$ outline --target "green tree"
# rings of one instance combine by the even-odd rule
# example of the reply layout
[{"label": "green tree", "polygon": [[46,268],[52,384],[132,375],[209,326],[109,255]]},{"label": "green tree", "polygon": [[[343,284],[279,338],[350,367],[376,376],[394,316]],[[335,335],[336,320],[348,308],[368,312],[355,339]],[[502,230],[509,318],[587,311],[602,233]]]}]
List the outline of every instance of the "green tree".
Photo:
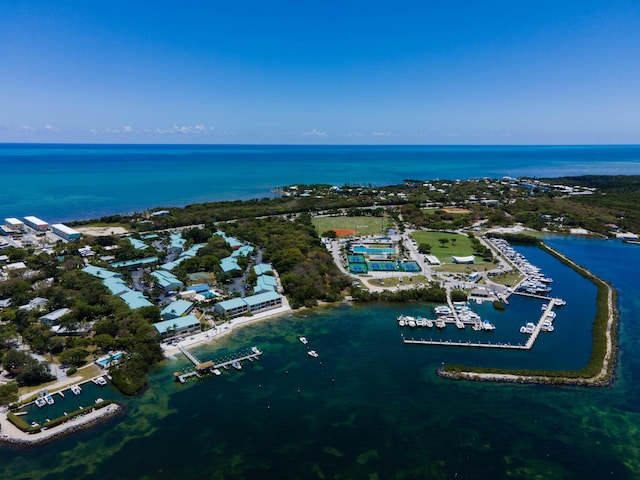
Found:
[{"label": "green tree", "polygon": [[59,356],[59,360],[61,364],[68,365],[82,366],[86,362],[87,352],[84,348],[78,347],[65,349]]}]

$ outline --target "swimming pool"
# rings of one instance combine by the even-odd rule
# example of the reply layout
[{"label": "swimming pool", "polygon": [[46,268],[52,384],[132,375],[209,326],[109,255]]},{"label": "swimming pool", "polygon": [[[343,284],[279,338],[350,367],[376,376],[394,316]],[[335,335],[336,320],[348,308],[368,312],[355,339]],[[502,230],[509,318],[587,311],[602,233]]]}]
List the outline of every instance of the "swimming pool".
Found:
[{"label": "swimming pool", "polygon": [[113,365],[113,364],[117,363],[122,356],[124,352],[118,352],[111,355],[108,355],[100,358],[95,362],[101,367],[105,368],[109,365]]},{"label": "swimming pool", "polygon": [[352,248],[353,253],[367,254],[371,255],[380,254],[395,254],[396,252],[394,248],[384,247],[378,247],[380,248],[373,247],[369,247],[358,245]]}]

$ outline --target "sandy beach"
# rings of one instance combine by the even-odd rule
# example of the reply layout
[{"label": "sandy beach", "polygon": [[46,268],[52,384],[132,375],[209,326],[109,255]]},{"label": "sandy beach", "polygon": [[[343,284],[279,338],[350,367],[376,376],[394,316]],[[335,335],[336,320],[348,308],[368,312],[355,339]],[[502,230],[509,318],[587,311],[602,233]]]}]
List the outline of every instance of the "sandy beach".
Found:
[{"label": "sandy beach", "polygon": [[174,345],[165,343],[161,344],[165,357],[173,356],[180,352],[179,348],[182,347],[186,348],[212,341],[232,332],[237,328],[251,324],[264,319],[278,316],[291,311],[291,308],[286,297],[282,296],[283,305],[278,308],[255,314],[251,316],[239,317],[200,333],[191,335]]}]

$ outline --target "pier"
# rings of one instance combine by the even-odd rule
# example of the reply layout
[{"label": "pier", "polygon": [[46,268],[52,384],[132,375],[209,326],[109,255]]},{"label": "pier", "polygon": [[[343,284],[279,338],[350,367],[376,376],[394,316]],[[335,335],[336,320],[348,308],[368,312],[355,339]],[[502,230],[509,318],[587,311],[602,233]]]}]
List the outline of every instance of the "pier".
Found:
[{"label": "pier", "polygon": [[511,294],[529,297],[543,300],[548,301],[552,300],[552,298],[548,296],[536,294],[520,291],[515,291]]},{"label": "pier", "polygon": [[519,344],[517,345],[512,345],[508,343],[493,343],[489,342],[485,343],[477,342],[459,342],[448,340],[431,340],[417,339],[403,339],[403,343],[407,344],[430,345],[452,346],[463,347],[495,348],[504,349],[526,350],[531,348],[526,345]]},{"label": "pier", "polygon": [[199,378],[201,377],[203,373],[209,372],[213,373],[217,369],[227,369],[236,362],[241,363],[244,361],[248,361],[252,362],[259,359],[263,352],[256,347],[255,346],[251,348],[251,353],[242,353],[234,355],[230,358],[226,358],[218,363],[211,360],[210,361],[202,362],[194,355],[182,346],[178,348],[194,365],[194,370],[192,371],[181,374],[177,372],[174,373],[175,379],[181,383],[185,383],[188,378],[195,376]]}]

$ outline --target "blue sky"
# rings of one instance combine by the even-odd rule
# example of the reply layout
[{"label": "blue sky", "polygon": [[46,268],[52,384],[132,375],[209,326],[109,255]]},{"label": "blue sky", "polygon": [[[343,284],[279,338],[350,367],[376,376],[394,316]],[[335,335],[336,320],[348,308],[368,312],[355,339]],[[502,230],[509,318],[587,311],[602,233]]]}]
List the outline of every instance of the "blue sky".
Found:
[{"label": "blue sky", "polygon": [[640,1],[401,1],[214,1],[54,1],[0,1],[0,142],[183,143],[452,144],[557,144],[640,143]]}]

